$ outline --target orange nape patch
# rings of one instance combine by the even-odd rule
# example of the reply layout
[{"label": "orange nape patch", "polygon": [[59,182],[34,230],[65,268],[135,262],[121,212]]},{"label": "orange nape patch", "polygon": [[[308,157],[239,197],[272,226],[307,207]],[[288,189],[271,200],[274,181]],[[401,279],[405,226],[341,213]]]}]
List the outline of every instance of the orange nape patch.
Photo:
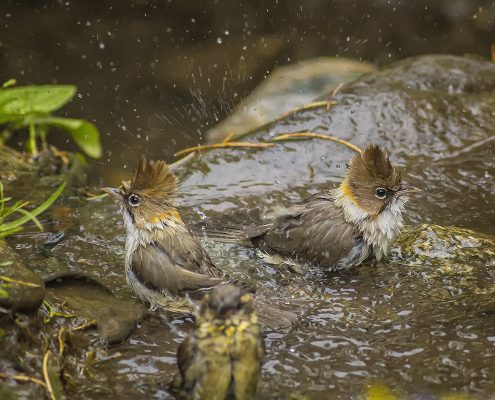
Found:
[{"label": "orange nape patch", "polygon": [[176,210],[169,210],[155,215],[151,218],[149,222],[154,223],[156,223],[166,219],[175,221],[176,222],[182,222],[182,220],[178,211]]},{"label": "orange nape patch", "polygon": [[344,196],[355,204],[357,205],[358,204],[356,196],[354,194],[351,189],[347,180],[345,179],[344,179],[340,186],[342,192]]}]

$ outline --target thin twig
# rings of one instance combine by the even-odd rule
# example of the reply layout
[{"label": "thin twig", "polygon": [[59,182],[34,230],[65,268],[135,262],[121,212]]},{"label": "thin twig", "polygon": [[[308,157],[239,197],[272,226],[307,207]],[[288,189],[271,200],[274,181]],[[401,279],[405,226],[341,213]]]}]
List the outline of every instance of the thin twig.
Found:
[{"label": "thin twig", "polygon": [[85,195],[85,200],[92,201],[90,200],[95,200],[104,198],[110,195],[108,193],[96,194],[90,192],[86,192]]},{"label": "thin twig", "polygon": [[226,143],[230,141],[235,135],[234,133],[231,133],[225,137],[222,141],[222,143]]},{"label": "thin twig", "polygon": [[41,285],[28,282],[11,278],[6,276],[0,275],[0,280],[6,281],[7,282],[16,284],[24,286],[33,287],[41,287]]},{"label": "thin twig", "polygon": [[362,153],[362,150],[358,147],[342,139],[337,138],[332,136],[318,133],[309,131],[305,132],[299,132],[284,134],[282,134],[272,139],[272,141],[297,140],[299,139],[312,138],[327,140],[335,142],[344,145],[349,148],[358,153]]},{"label": "thin twig", "polygon": [[[304,111],[312,109],[324,107],[328,107],[329,100],[324,100],[326,101],[322,101],[312,102],[310,103],[290,110],[281,114],[272,121],[270,122],[275,122],[283,119],[297,112]],[[337,104],[337,102],[331,101],[332,104]]]},{"label": "thin twig", "polygon": [[273,144],[269,143],[242,142],[229,142],[225,143],[217,143],[206,145],[201,145],[184,149],[183,149],[173,155],[177,156],[194,152],[199,152],[199,151],[215,149],[220,148],[236,147],[259,148],[264,148],[273,146]]},{"label": "thin twig", "polygon": [[0,372],[0,378],[3,379],[12,379],[18,381],[35,383],[42,386],[46,388],[46,384],[42,381],[36,378],[30,376],[24,375],[11,375],[3,373]]},{"label": "thin twig", "polygon": [[48,360],[51,355],[51,351],[49,349],[45,354],[43,360],[43,375],[44,377],[47,390],[49,392],[51,400],[57,400],[54,392],[52,384],[50,380],[48,369]]},{"label": "thin twig", "polygon": [[191,152],[191,153],[175,162],[171,164],[169,164],[169,167],[171,171],[174,171],[181,167],[190,160],[195,157],[196,153],[197,152]]},{"label": "thin twig", "polygon": [[67,331],[66,327],[64,326],[62,327],[61,327],[58,333],[59,351],[59,356],[61,357],[63,354],[65,347],[65,339],[64,337]]},{"label": "thin twig", "polygon": [[326,109],[328,113],[330,111],[333,104],[336,104],[333,101],[334,98],[342,88],[344,85],[343,81],[336,86],[330,94],[329,98],[327,102],[327,106]]},{"label": "thin twig", "polygon": [[83,330],[92,327],[97,326],[97,321],[95,320],[91,320],[76,327],[70,329],[71,332],[76,331]]},{"label": "thin twig", "polygon": [[457,151],[442,157],[436,161],[440,162],[461,156],[461,155],[465,154],[482,147],[486,146],[486,144],[491,142],[495,140],[495,135],[492,135],[487,138],[480,141],[476,142]]}]

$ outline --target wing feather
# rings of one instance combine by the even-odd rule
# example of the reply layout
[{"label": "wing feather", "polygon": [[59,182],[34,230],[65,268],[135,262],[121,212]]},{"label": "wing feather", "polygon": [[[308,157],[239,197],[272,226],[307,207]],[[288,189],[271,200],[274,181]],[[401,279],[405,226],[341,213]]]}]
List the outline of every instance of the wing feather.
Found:
[{"label": "wing feather", "polygon": [[213,277],[203,274],[191,271],[183,267],[170,257],[160,245],[150,245],[145,247],[140,246],[135,252],[132,259],[132,269],[136,276],[146,285],[162,291],[166,291],[173,295],[178,295],[190,291],[196,291],[202,289],[210,288],[217,285],[225,280],[221,277]]}]

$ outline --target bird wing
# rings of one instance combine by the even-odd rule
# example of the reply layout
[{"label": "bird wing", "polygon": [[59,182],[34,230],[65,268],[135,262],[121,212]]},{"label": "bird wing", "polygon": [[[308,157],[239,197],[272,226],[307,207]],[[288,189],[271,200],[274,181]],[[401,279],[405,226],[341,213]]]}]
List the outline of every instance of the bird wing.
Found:
[{"label": "bird wing", "polygon": [[177,360],[179,372],[182,378],[182,383],[183,389],[187,388],[186,372],[190,367],[192,363],[194,356],[196,352],[196,341],[193,335],[189,335],[183,341],[178,348],[177,353]]},{"label": "bird wing", "polygon": [[179,347],[177,355],[179,368],[181,379],[180,386],[185,393],[187,398],[194,399],[223,399],[227,398],[230,388],[232,379],[230,358],[231,352],[231,338],[224,335],[221,331],[212,329],[206,337],[197,337],[198,333],[188,336]]},{"label": "bird wing", "polygon": [[160,245],[153,244],[145,247],[141,245],[134,253],[132,259],[132,269],[136,276],[146,285],[155,289],[167,291],[173,295],[183,294],[185,292],[196,291],[213,287],[226,280],[221,277],[213,277],[188,270],[181,262],[173,259]]},{"label": "bird wing", "polygon": [[246,329],[242,330],[238,330],[234,338],[232,355],[233,363],[233,381],[234,385],[233,390],[236,399],[251,399],[255,397],[259,381],[261,368],[264,352],[262,337],[259,325],[250,323]]},{"label": "bird wing", "polygon": [[[292,256],[307,261],[317,263],[323,267],[334,268],[344,267],[341,263],[350,255],[356,259],[360,257],[366,246],[362,239],[358,230],[353,224],[347,222],[341,209],[335,206],[331,196],[319,194],[311,197],[304,204],[290,209],[286,214],[278,216],[274,221],[260,228],[258,232],[252,231],[259,236],[252,236],[252,240],[260,242],[261,246],[282,254]],[[350,266],[348,261],[344,266]]]}]

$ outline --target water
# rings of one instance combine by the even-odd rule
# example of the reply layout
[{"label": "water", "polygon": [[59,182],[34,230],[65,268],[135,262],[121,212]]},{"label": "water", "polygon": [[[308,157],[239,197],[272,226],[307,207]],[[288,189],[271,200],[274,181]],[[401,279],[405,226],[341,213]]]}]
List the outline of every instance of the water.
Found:
[{"label": "water", "polygon": [[[457,9],[440,2],[425,11],[423,6],[370,6],[364,0],[355,7],[332,3],[338,12],[317,1],[294,13],[277,4],[260,17],[257,5],[245,5],[245,13],[223,11],[232,18],[218,20],[197,5],[180,11],[172,4],[163,11],[152,4],[104,6],[104,10],[70,4],[21,6],[11,2],[5,30],[20,25],[17,45],[5,38],[9,54],[2,68],[5,75],[18,77],[19,83],[75,82],[82,95],[67,108],[68,115],[94,119],[102,132],[106,156],[92,164],[91,183],[115,183],[129,175],[138,153],[171,160],[175,150],[202,142],[205,130],[229,111],[273,65],[317,55],[346,55],[384,62],[413,54],[433,51],[476,52],[483,55],[490,43],[489,24],[465,30],[455,41],[444,39],[461,20],[471,28],[473,13],[490,21],[490,9],[467,3]],[[260,296],[289,306],[299,314],[299,324],[288,332],[268,329],[260,398],[364,398],[378,388],[385,388],[400,398],[443,398],[458,393],[482,399],[495,395],[494,248],[476,247],[473,252],[460,252],[449,241],[446,253],[459,252],[454,260],[406,257],[395,247],[389,263],[372,268],[360,268],[338,275],[314,271],[305,277],[267,264],[252,250],[204,241],[216,263],[236,278],[259,282]],[[405,78],[407,71],[382,73],[344,91],[330,114],[323,110],[286,119],[255,134],[258,140],[283,132],[309,129],[332,133],[363,147],[369,140],[386,146],[410,183],[423,187],[424,193],[409,202],[406,223],[417,228],[422,223],[454,225],[493,235],[495,194],[493,184],[493,141],[464,152],[464,148],[493,136],[493,73],[489,66],[480,68],[453,60],[442,60],[446,74],[434,73],[431,79]],[[287,143],[265,151],[233,151],[206,154],[179,172],[184,184],[179,200],[185,220],[195,224],[205,217],[225,225],[257,221],[270,206],[297,201],[316,191],[337,185],[353,152],[333,143],[311,142]],[[165,320],[154,314],[146,316],[127,340],[105,350],[94,332],[85,333],[82,349],[95,353],[76,360],[92,360],[74,385],[66,385],[72,398],[170,398],[167,385],[176,372],[175,353],[178,345],[193,325],[189,320]],[[119,213],[109,199],[88,201],[74,198],[64,201],[71,218],[54,210],[44,218],[66,223],[64,240],[51,249],[49,260],[40,248],[47,236],[31,230],[10,240],[30,267],[45,273],[55,261],[54,269],[81,270],[105,283],[122,300],[132,299],[123,274],[124,231]],[[337,18],[343,33],[321,33],[330,25],[329,18]],[[50,51],[33,51],[32,38],[50,44]],[[406,14],[419,25],[396,30]],[[241,56],[253,62],[237,71],[232,62]],[[435,26],[411,15],[445,21]],[[273,29],[273,15],[287,21]],[[286,47],[280,38],[298,39]],[[360,18],[359,27],[364,33],[356,33],[356,12]],[[297,23],[313,27],[303,34]],[[374,40],[370,39],[380,25],[382,32]],[[463,243],[475,242],[457,232]],[[70,148],[64,139],[58,139],[59,146]],[[248,21],[234,24],[235,18]],[[399,85],[393,76],[404,79]],[[216,28],[204,33],[205,26]]]}]

